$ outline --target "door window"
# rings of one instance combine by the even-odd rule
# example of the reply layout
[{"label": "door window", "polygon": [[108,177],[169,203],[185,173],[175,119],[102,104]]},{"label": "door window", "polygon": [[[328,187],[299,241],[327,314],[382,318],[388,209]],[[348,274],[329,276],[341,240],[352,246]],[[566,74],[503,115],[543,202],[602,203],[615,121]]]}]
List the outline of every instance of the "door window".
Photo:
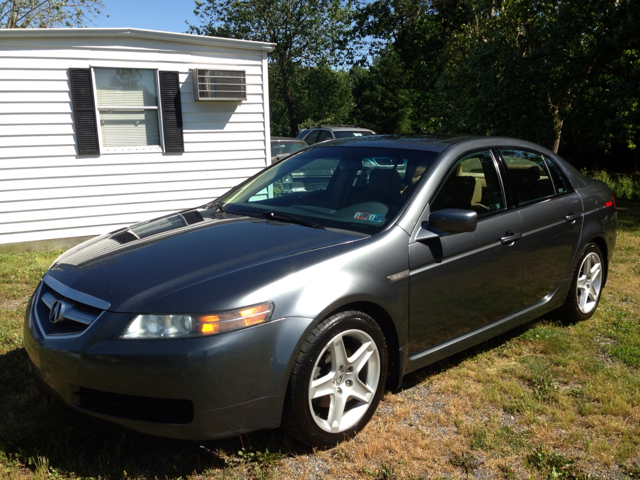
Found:
[{"label": "door window", "polygon": [[471,153],[459,160],[449,174],[431,204],[430,212],[448,208],[454,208],[472,210],[482,217],[505,208],[504,196],[492,154],[489,150]]},{"label": "door window", "polygon": [[333,138],[330,131],[325,130],[321,130],[316,141],[316,143],[318,143],[329,140],[332,140]]},{"label": "door window", "polygon": [[307,136],[305,140],[308,145],[311,145],[317,142],[317,139],[320,132],[319,130],[314,130]]},{"label": "door window", "polygon": [[518,150],[511,150],[501,149],[500,154],[504,160],[506,165],[512,189],[515,199],[519,205],[525,204],[537,201],[554,195],[555,191],[547,169],[545,161],[542,155],[528,151]]}]

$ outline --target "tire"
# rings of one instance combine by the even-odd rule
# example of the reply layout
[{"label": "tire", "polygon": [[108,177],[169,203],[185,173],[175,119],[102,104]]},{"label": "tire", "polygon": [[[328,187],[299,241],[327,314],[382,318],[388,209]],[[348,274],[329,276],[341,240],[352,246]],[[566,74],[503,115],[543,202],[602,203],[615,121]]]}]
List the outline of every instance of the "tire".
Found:
[{"label": "tire", "polygon": [[606,274],[606,265],[601,251],[597,244],[593,243],[589,243],[585,248],[580,258],[573,276],[569,292],[561,311],[563,318],[571,322],[576,322],[586,320],[592,316],[596,309],[600,300]]},{"label": "tire", "polygon": [[386,379],[388,360],[385,338],[378,324],[369,315],[356,311],[345,311],[328,317],[313,329],[305,341],[295,361],[288,387],[283,420],[283,426],[289,435],[310,446],[323,448],[333,446],[341,441],[352,437],[364,428],[374,413],[382,395]]}]

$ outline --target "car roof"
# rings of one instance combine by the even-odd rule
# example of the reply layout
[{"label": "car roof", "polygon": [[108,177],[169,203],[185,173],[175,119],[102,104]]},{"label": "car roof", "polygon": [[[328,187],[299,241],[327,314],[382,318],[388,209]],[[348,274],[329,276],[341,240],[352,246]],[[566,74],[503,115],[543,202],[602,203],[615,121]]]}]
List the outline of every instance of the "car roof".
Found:
[{"label": "car roof", "polygon": [[272,140],[270,141],[285,141],[299,143],[306,143],[302,140],[297,138],[291,137],[286,137],[273,136],[269,138]]},{"label": "car roof", "polygon": [[332,140],[313,145],[314,146],[342,146],[388,148],[396,148],[442,152],[456,145],[473,148],[518,147],[531,149],[555,157],[553,153],[541,146],[528,141],[505,137],[477,136],[460,136],[437,134],[423,134],[421,135],[376,135]]},{"label": "car roof", "polygon": [[304,129],[304,131],[308,131],[318,129],[325,129],[335,131],[374,131],[369,128],[360,127],[353,125],[354,126],[344,125],[317,125],[315,126],[311,126]]},{"label": "car roof", "polygon": [[349,146],[387,148],[400,148],[441,152],[450,146],[475,137],[459,137],[443,135],[375,135],[371,136],[338,139],[317,144],[317,146]]}]

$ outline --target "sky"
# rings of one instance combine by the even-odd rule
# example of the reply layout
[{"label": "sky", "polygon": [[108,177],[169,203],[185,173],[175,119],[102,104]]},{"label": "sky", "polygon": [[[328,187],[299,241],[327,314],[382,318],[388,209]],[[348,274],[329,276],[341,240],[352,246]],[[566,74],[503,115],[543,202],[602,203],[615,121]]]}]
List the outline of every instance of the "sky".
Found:
[{"label": "sky", "polygon": [[109,16],[102,15],[95,18],[92,24],[87,24],[88,27],[113,28],[119,28],[126,27],[182,33],[188,31],[188,26],[185,22],[186,19],[191,24],[199,25],[200,23],[193,13],[195,6],[195,0],[103,0],[104,10]]}]

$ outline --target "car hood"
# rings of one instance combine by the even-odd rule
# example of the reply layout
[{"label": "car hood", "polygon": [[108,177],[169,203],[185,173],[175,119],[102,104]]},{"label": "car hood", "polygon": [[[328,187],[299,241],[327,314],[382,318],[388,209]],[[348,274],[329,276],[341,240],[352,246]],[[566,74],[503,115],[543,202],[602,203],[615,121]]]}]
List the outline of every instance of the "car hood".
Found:
[{"label": "car hood", "polygon": [[204,219],[195,210],[163,217],[98,237],[75,247],[64,254],[52,265],[48,275],[66,286],[110,303],[109,311],[133,313],[149,302],[176,290],[240,270],[305,252],[357,240],[362,237],[333,231],[236,215],[220,214]]}]

